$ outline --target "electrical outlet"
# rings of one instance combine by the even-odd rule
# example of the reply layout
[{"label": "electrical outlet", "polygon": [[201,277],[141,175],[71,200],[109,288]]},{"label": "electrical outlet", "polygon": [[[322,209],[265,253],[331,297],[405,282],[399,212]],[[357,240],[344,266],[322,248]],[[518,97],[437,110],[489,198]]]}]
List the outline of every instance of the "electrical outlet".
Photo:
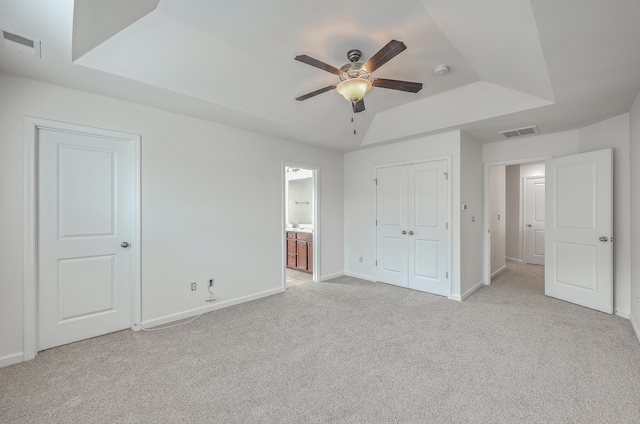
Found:
[{"label": "electrical outlet", "polygon": [[363,258],[361,257],[359,257],[359,262],[363,262]]},{"label": "electrical outlet", "polygon": [[214,285],[214,280],[212,277],[209,281],[209,287],[213,287]]},{"label": "electrical outlet", "polygon": [[466,276],[466,270],[463,270],[462,275],[464,279]]},{"label": "electrical outlet", "polygon": [[194,283],[191,283],[191,291],[195,291],[196,289],[196,282],[192,282]]},{"label": "electrical outlet", "polygon": [[637,297],[636,301],[638,306],[640,306],[640,297]]}]

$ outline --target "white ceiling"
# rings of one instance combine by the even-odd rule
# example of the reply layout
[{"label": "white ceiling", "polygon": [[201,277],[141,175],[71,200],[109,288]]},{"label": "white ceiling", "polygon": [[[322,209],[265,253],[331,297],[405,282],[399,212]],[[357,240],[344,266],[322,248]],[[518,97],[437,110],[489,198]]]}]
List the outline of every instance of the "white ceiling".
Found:
[{"label": "white ceiling", "polygon": [[[127,100],[267,134],[344,151],[460,128],[484,142],[502,139],[498,131],[537,124],[542,134],[574,129],[629,111],[640,89],[640,0],[367,0],[307,2],[296,0],[75,0],[0,0],[0,28],[41,41],[41,60],[0,46],[1,71]],[[303,53],[337,67],[347,63],[346,52],[354,48],[362,49],[364,62],[391,39],[403,41],[409,48],[373,73],[378,77],[422,82],[425,88],[416,94],[374,87],[365,97],[366,111],[356,115],[357,135],[353,135],[350,104],[333,90],[299,103],[295,97],[339,81],[336,76],[294,60],[295,56]],[[431,70],[438,64],[448,64],[452,71],[446,76],[435,76]]]}]

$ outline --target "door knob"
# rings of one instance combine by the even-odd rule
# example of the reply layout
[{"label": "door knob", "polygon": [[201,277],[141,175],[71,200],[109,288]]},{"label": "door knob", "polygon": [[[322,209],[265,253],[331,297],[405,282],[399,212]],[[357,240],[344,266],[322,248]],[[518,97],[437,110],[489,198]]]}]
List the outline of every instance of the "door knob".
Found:
[{"label": "door knob", "polygon": [[129,247],[129,243],[125,241],[126,242],[122,242],[121,245],[122,248],[126,248]]},{"label": "door knob", "polygon": [[528,224],[527,227],[532,227],[532,224]]},{"label": "door knob", "polygon": [[607,242],[608,240],[609,239],[605,236],[603,236],[598,239],[602,242]]},{"label": "door knob", "polygon": [[407,232],[403,230],[402,233],[403,235],[407,234]]},{"label": "door knob", "polygon": [[410,232],[407,234],[412,235],[414,234],[413,231],[408,231]]}]

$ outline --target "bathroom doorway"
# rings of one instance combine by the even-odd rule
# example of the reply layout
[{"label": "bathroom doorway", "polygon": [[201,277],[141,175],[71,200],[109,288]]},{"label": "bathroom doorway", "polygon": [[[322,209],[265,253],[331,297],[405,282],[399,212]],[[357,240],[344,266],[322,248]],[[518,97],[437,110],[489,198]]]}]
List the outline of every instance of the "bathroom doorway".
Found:
[{"label": "bathroom doorway", "polygon": [[284,258],[283,262],[284,272],[284,285],[285,289],[317,280],[318,254],[316,247],[318,238],[317,201],[317,169],[303,165],[285,164],[284,169]]}]

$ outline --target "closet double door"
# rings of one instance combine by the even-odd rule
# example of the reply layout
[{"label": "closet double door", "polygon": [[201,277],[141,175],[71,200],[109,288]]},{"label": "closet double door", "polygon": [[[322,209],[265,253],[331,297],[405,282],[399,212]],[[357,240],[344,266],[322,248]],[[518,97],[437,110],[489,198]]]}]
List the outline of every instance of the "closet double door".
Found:
[{"label": "closet double door", "polygon": [[377,169],[376,186],[376,232],[377,254],[376,280],[382,282],[445,296],[449,296],[448,267],[449,233],[448,164],[447,159],[413,164],[381,168]]}]

